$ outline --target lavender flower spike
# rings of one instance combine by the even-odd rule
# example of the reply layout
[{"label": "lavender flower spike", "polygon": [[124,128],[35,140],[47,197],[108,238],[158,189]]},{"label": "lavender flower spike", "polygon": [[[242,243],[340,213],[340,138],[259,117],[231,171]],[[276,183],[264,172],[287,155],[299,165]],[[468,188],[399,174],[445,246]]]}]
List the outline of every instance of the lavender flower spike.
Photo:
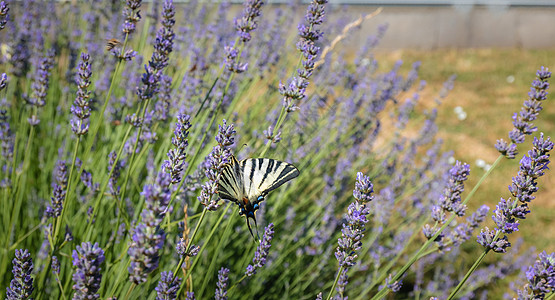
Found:
[{"label": "lavender flower spike", "polygon": [[128,251],[131,261],[130,265],[128,269],[130,281],[136,284],[141,284],[146,282],[148,274],[155,270],[158,266],[159,262],[159,251],[163,247],[165,239],[165,234],[159,226],[166,213],[171,196],[170,184],[171,180],[171,176],[162,170],[157,176],[154,184],[149,184],[145,185],[141,194],[145,199],[145,207],[141,214],[142,221],[133,228],[132,239]]},{"label": "lavender flower spike", "polygon": [[12,272],[15,278],[11,280],[10,285],[7,289],[6,299],[10,300],[14,300],[31,299],[30,297],[34,289],[33,286],[33,279],[31,275],[33,271],[33,262],[30,254],[27,250],[19,249],[15,249],[15,257],[12,261],[13,265],[13,269]]},{"label": "lavender flower spike", "polygon": [[244,8],[242,16],[240,19],[235,19],[235,26],[238,33],[239,37],[243,42],[247,42],[251,40],[250,32],[256,29],[258,25],[256,19],[258,17],[261,15],[261,8],[265,1],[257,0],[246,0],[244,3]]},{"label": "lavender flower spike", "polygon": [[339,268],[337,276],[339,276],[339,283],[337,288],[341,297],[343,297],[343,291],[348,281],[347,270],[351,267],[355,265],[356,253],[362,246],[361,240],[364,235],[365,225],[368,221],[367,216],[369,213],[368,203],[373,200],[373,186],[369,177],[358,171],[353,195],[356,200],[350,204],[348,208],[348,212],[345,217],[346,221],[342,225],[342,236],[338,240],[338,246],[335,253],[335,256],[339,263]]},{"label": "lavender flower spike", "polygon": [[173,26],[175,23],[175,9],[171,0],[165,0],[162,15],[163,18],[162,23],[163,27],[159,29],[156,36],[156,40],[154,44],[154,51],[148,64],[144,66],[145,68],[145,72],[141,79],[143,86],[137,89],[137,94],[140,100],[144,101],[148,99],[152,99],[158,92],[160,79],[162,75],[161,71],[168,65],[169,55],[173,50],[174,39],[175,35],[173,31]]},{"label": "lavender flower spike", "polygon": [[[447,212],[451,212],[463,217],[466,211],[466,206],[461,204],[461,195],[464,190],[464,183],[467,179],[470,172],[470,167],[468,164],[457,161],[453,167],[449,171],[449,179],[446,187],[436,204],[433,205],[431,209],[431,214],[434,225],[426,224],[423,228],[423,232],[426,238],[430,239],[434,236],[445,221]],[[443,240],[443,233],[434,240],[442,250],[445,244]]]},{"label": "lavender flower spike", "polygon": [[177,293],[180,287],[181,279],[173,274],[173,272],[169,271],[167,272],[162,272],[161,277],[156,288],[157,295],[156,300],[173,300],[177,299]]},{"label": "lavender flower spike", "polygon": [[171,175],[171,180],[172,184],[180,183],[182,179],[182,174],[184,169],[186,154],[186,149],[188,146],[188,140],[189,130],[191,127],[190,120],[190,116],[185,114],[178,114],[177,117],[177,121],[175,126],[174,135],[171,141],[175,148],[176,149],[170,149],[168,153],[167,152],[168,159],[164,162],[163,166]]},{"label": "lavender flower spike", "polygon": [[547,294],[555,291],[555,253],[548,254],[544,251],[539,254],[533,266],[530,266],[526,272],[526,277],[528,282],[522,289],[518,291],[518,300],[544,299]]},{"label": "lavender flower spike", "polygon": [[53,195],[51,198],[51,205],[47,206],[45,213],[46,217],[56,218],[60,216],[63,208],[63,203],[65,199],[66,195],[67,182],[68,178],[67,171],[67,167],[65,161],[60,161],[57,162],[54,175],[55,181],[53,184],[54,189],[53,191]]},{"label": "lavender flower spike", "polygon": [[206,176],[208,180],[202,187],[201,193],[197,198],[206,209],[213,211],[219,208],[218,199],[214,200],[212,198],[217,193],[218,185],[223,166],[231,162],[232,153],[230,148],[234,141],[235,130],[233,124],[227,125],[226,120],[223,120],[223,124],[219,126],[219,131],[215,138],[218,143],[207,157],[203,163]]},{"label": "lavender flower spike", "polygon": [[[40,64],[37,69],[35,76],[31,85],[32,92],[32,96],[30,98],[24,97],[28,103],[32,106],[38,107],[42,107],[46,104],[46,100],[47,92],[49,85],[50,72],[54,65],[54,57],[55,53],[53,49],[50,49],[45,57],[41,60]],[[32,115],[28,120],[31,125],[34,126],[38,125],[40,121],[36,115]]]},{"label": "lavender flower spike", "polygon": [[126,6],[123,11],[123,15],[125,19],[122,30],[124,34],[130,34],[134,32],[136,27],[136,23],[141,19],[140,10],[138,10],[142,4],[142,0],[126,0]]},{"label": "lavender flower spike", "polygon": [[337,248],[335,255],[339,263],[340,267],[348,268],[354,265],[354,261],[357,257],[356,252],[363,245],[360,241],[364,235],[365,225],[368,221],[366,217],[369,213],[369,209],[365,205],[372,200],[373,186],[369,178],[361,172],[358,172],[353,194],[355,201],[349,205],[346,217],[346,223],[343,223],[342,236],[338,241],[339,246]]},{"label": "lavender flower spike", "polygon": [[78,87],[77,95],[73,105],[72,104],[71,111],[74,116],[71,121],[72,131],[79,136],[86,134],[89,129],[89,120],[91,110],[89,106],[91,92],[88,89],[91,83],[91,75],[92,75],[90,59],[90,55],[86,53],[81,53],[81,61],[79,64],[79,69],[76,80]]},{"label": "lavender flower spike", "polygon": [[93,245],[91,242],[83,242],[81,246],[77,246],[72,255],[73,260],[73,264],[76,269],[72,277],[74,282],[73,288],[75,292],[72,299],[99,299],[100,295],[96,293],[99,290],[102,277],[100,266],[105,259],[103,250],[98,246],[98,242]]},{"label": "lavender flower spike", "polygon": [[536,120],[539,113],[542,109],[542,101],[546,99],[548,89],[550,85],[547,81],[551,76],[551,72],[546,68],[542,66],[537,72],[536,75],[537,79],[532,82],[532,86],[530,91],[528,94],[528,99],[524,101],[523,105],[519,113],[514,113],[512,118],[514,127],[509,133],[509,138],[512,143],[510,144],[502,139],[498,140],[495,145],[495,148],[503,155],[510,159],[514,159],[518,152],[515,144],[523,143],[526,135],[530,135],[538,129],[532,123],[532,121]]},{"label": "lavender flower spike", "polygon": [[6,2],[5,1],[1,1],[0,4],[0,30],[4,29],[7,22],[9,18],[9,16],[8,14],[9,8]]},{"label": "lavender flower spike", "polygon": [[215,299],[218,300],[226,300],[228,299],[227,294],[227,284],[229,272],[229,269],[225,268],[221,268],[218,273],[218,278],[217,287],[215,293]]},{"label": "lavender flower spike", "polygon": [[253,265],[249,264],[246,269],[245,275],[250,277],[256,274],[256,269],[261,268],[265,265],[267,256],[268,256],[268,251],[271,246],[271,242],[274,234],[274,224],[270,223],[265,229],[265,231],[262,240],[258,246],[253,259]]},{"label": "lavender flower spike", "polygon": [[535,197],[533,194],[538,191],[537,183],[537,179],[544,175],[549,163],[549,152],[553,149],[554,145],[548,136],[546,139],[542,133],[539,138],[534,138],[533,147],[521,160],[518,174],[512,180],[509,190],[514,199],[509,198],[506,200],[502,198],[494,210],[492,218],[498,227],[491,231],[487,227],[482,231],[478,237],[478,243],[488,249],[498,252],[504,253],[510,244],[506,235],[518,230],[519,220],[525,219],[526,215],[530,212],[528,205]]},{"label": "lavender flower spike", "polygon": [[300,24],[298,27],[300,39],[296,46],[298,50],[302,53],[302,65],[297,71],[298,77],[292,77],[286,85],[280,82],[279,89],[280,94],[283,96],[284,105],[289,113],[298,109],[298,103],[305,98],[305,92],[314,69],[314,65],[320,48],[315,45],[317,41],[323,34],[316,26],[322,24],[325,13],[325,4],[329,1],[325,0],[313,0],[309,6],[305,18],[305,23]]}]

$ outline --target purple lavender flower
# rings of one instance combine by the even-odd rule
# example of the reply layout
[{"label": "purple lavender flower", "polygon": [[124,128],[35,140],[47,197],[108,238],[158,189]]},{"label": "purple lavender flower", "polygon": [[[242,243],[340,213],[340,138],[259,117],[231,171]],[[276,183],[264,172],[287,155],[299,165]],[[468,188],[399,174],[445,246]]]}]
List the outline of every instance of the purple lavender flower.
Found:
[{"label": "purple lavender flower", "polygon": [[362,172],[358,172],[353,194],[355,201],[349,205],[347,214],[345,217],[346,221],[343,225],[342,233],[342,237],[338,239],[338,246],[336,250],[335,255],[339,263],[340,269],[347,269],[355,265],[355,260],[357,257],[356,251],[360,249],[362,245],[361,240],[364,235],[365,225],[368,221],[366,217],[369,213],[367,203],[373,200],[372,194],[373,192],[373,186],[369,177],[365,176]]},{"label": "purple lavender flower", "polygon": [[115,197],[119,196],[120,189],[119,185],[117,187],[117,182],[120,176],[121,171],[124,167],[126,163],[126,161],[120,158],[115,165],[116,161],[117,154],[114,150],[109,154],[108,171],[108,172],[112,172],[111,176],[108,183],[108,187],[111,195]]},{"label": "purple lavender flower", "polygon": [[324,34],[316,26],[322,24],[325,13],[325,4],[329,1],[325,0],[313,0],[309,6],[305,18],[305,23],[300,24],[298,27],[300,39],[297,44],[297,48],[302,54],[302,66],[297,71],[298,77],[292,77],[286,85],[280,82],[279,91],[283,96],[284,105],[289,113],[298,109],[298,103],[305,98],[305,92],[309,83],[308,80],[312,74],[314,68],[314,64],[320,48],[315,45],[316,41]]},{"label": "purple lavender flower", "polygon": [[239,52],[232,46],[225,46],[224,49],[225,56],[224,63],[226,67],[227,70],[234,73],[241,73],[247,71],[248,67],[248,63],[240,63],[237,58],[239,54]]},{"label": "purple lavender flower", "polygon": [[205,174],[208,180],[202,187],[201,193],[197,198],[205,207],[207,209],[213,211],[219,208],[218,199],[216,200],[212,199],[215,194],[217,194],[218,184],[221,175],[222,169],[225,165],[231,162],[231,157],[232,155],[230,147],[234,142],[234,135],[236,132],[233,124],[227,125],[226,120],[223,120],[223,124],[219,126],[218,132],[215,138],[218,143],[207,157],[204,163],[205,169]]},{"label": "purple lavender flower", "polygon": [[388,289],[392,289],[390,290],[395,293],[399,292],[402,286],[402,280],[396,281],[392,283],[391,284],[392,277],[391,273],[385,281],[386,286]]},{"label": "purple lavender flower", "polygon": [[123,11],[123,16],[124,14],[125,19],[122,30],[124,34],[128,35],[134,32],[136,27],[136,23],[141,19],[140,11],[139,9],[142,3],[142,0],[126,0],[126,6]]},{"label": "purple lavender flower", "polygon": [[[432,220],[435,221],[434,225],[426,224],[423,228],[424,235],[429,239],[433,237],[437,232],[446,219],[446,213],[451,212],[461,216],[465,215],[466,206],[461,204],[461,195],[464,190],[464,183],[467,179],[470,171],[470,165],[457,161],[455,165],[448,172],[449,177],[446,188],[436,204],[432,205],[431,211]],[[443,238],[444,236],[442,232],[435,240],[439,247],[442,249],[444,245]]]},{"label": "purple lavender flower", "polygon": [[189,130],[191,127],[190,120],[190,116],[185,114],[178,114],[174,132],[174,137],[172,137],[172,143],[175,147],[175,149],[170,149],[167,154],[168,158],[163,165],[166,170],[171,174],[172,184],[180,183],[182,179],[182,174],[184,169],[186,154],[186,149],[188,146],[188,140]]},{"label": "purple lavender flower", "polygon": [[268,254],[269,248],[271,247],[271,243],[274,233],[274,224],[270,223],[266,228],[262,239],[260,243],[257,247],[253,260],[253,265],[249,264],[246,269],[245,275],[250,277],[256,274],[256,269],[261,268],[265,265]]},{"label": "purple lavender flower", "polygon": [[56,165],[54,174],[55,180],[53,184],[53,195],[51,198],[51,205],[47,206],[45,213],[46,216],[50,218],[56,218],[60,216],[63,208],[63,203],[65,199],[66,193],[67,181],[68,179],[66,161],[59,160]]},{"label": "purple lavender flower", "polygon": [[250,32],[256,29],[258,25],[256,18],[261,15],[261,8],[265,1],[257,0],[247,0],[243,3],[244,7],[242,17],[238,19],[235,19],[235,26],[240,39],[244,42],[247,42],[251,40]]},{"label": "purple lavender flower", "polygon": [[[2,149],[1,152],[3,158],[7,163],[12,161],[13,155],[15,137],[12,132],[10,126],[8,112],[5,108],[0,108],[0,145]],[[0,182],[0,187],[6,187],[10,186],[10,171],[3,173],[5,177]],[[1,167],[9,171],[8,163]]]},{"label": "purple lavender flower", "polygon": [[161,78],[161,82],[160,87],[158,93],[158,100],[155,105],[155,116],[156,120],[161,121],[165,121],[167,120],[171,104],[171,92],[172,76],[162,75]]},{"label": "purple lavender flower", "polygon": [[137,89],[137,94],[140,100],[144,101],[148,99],[152,99],[158,91],[158,88],[163,69],[168,65],[169,55],[173,49],[173,40],[175,35],[173,30],[175,11],[172,0],[166,0],[164,3],[163,12],[162,14],[163,18],[162,23],[163,27],[159,29],[154,46],[154,51],[149,62],[145,67],[145,72],[141,79],[143,86]]},{"label": "purple lavender flower", "polygon": [[78,87],[77,96],[71,108],[71,111],[74,115],[71,121],[72,132],[79,136],[86,134],[89,128],[90,106],[90,96],[91,92],[87,90],[91,83],[90,77],[92,75],[90,59],[90,55],[86,53],[81,53],[81,61],[79,64],[79,71],[76,80]]},{"label": "purple lavender flower", "polygon": [[219,270],[218,274],[218,278],[217,287],[215,293],[215,299],[218,300],[226,300],[228,299],[227,294],[227,284],[229,272],[229,269],[223,267]]},{"label": "purple lavender flower", "polygon": [[496,252],[505,252],[505,248],[510,247],[506,235],[500,239],[501,234],[509,234],[515,231],[518,231],[519,219],[525,219],[525,217],[530,211],[527,204],[536,197],[531,195],[538,190],[537,183],[537,179],[544,175],[549,163],[549,153],[553,148],[553,143],[548,136],[546,139],[542,133],[539,138],[534,138],[533,147],[521,160],[518,174],[512,180],[509,190],[514,199],[510,198],[506,200],[502,198],[493,213],[492,218],[498,227],[491,231],[486,227],[478,237],[478,243],[487,249],[491,249]]},{"label": "purple lavender flower", "polygon": [[[31,85],[32,92],[32,96],[30,98],[26,99],[29,104],[36,107],[43,107],[46,103],[46,99],[47,91],[49,87],[49,82],[50,72],[54,65],[54,49],[50,49],[45,57],[41,60],[40,64],[37,69],[35,76]],[[28,121],[33,126],[37,125],[39,121],[38,117],[34,114],[32,114]]]},{"label": "purple lavender flower", "polygon": [[340,275],[338,280],[336,289],[337,293],[338,293],[334,299],[335,300],[346,300],[349,298],[343,294],[345,294],[345,288],[348,283],[348,277],[347,273],[348,269],[343,269]]},{"label": "purple lavender flower", "polygon": [[500,153],[510,159],[514,159],[518,151],[515,144],[523,143],[526,135],[529,135],[538,130],[531,121],[536,120],[539,113],[542,109],[542,101],[545,100],[548,93],[549,85],[547,81],[551,76],[551,72],[546,68],[542,66],[537,72],[536,75],[537,79],[532,82],[532,86],[530,91],[528,94],[528,99],[524,101],[523,105],[519,113],[514,113],[512,118],[514,127],[509,133],[510,144],[502,139],[497,140],[495,147]]},{"label": "purple lavender flower", "polygon": [[171,191],[169,188],[171,181],[170,175],[164,172],[158,172],[155,183],[145,185],[141,194],[145,199],[145,207],[141,214],[142,221],[133,229],[132,240],[130,244],[128,252],[131,262],[128,269],[131,281],[136,284],[140,284],[146,282],[148,274],[156,269],[159,263],[159,251],[164,246],[165,234],[159,226],[166,212],[171,196]]},{"label": "purple lavender flower", "polygon": [[194,293],[195,292],[189,292],[189,290],[186,294],[186,300],[196,300]]},{"label": "purple lavender flower", "polygon": [[156,288],[157,295],[156,300],[172,300],[177,299],[177,293],[180,287],[181,282],[181,278],[174,276],[173,272],[170,271],[166,272],[162,272],[161,277]]},{"label": "purple lavender flower", "polygon": [[4,29],[5,26],[9,18],[8,12],[9,10],[9,8],[6,2],[5,1],[1,1],[0,4],[0,30]]},{"label": "purple lavender flower", "polygon": [[33,286],[33,279],[31,275],[33,271],[33,262],[30,254],[27,250],[19,249],[15,249],[15,258],[12,260],[13,266],[12,272],[14,276],[10,283],[10,286],[7,288],[6,299],[10,300],[31,299],[30,297],[34,289]]},{"label": "purple lavender flower", "polygon": [[185,239],[181,238],[179,242],[177,243],[176,250],[177,254],[181,257],[187,256],[192,257],[197,255],[200,249],[200,246],[194,244],[190,246],[190,248],[188,252],[186,252],[187,248],[187,242]]},{"label": "purple lavender flower", "polygon": [[98,246],[98,242],[93,245],[91,242],[83,242],[81,246],[77,246],[72,255],[73,261],[73,265],[76,269],[72,277],[74,283],[73,288],[75,292],[72,299],[99,299],[100,295],[96,294],[100,287],[101,280],[102,278],[100,266],[105,259],[103,250]]},{"label": "purple lavender flower", "polygon": [[[58,276],[60,272],[60,266],[59,261],[57,257],[58,256],[53,256],[52,259],[52,264],[51,268],[54,275]],[[58,277],[56,279],[58,282]]]},{"label": "purple lavender flower", "polygon": [[555,253],[548,254],[544,251],[539,254],[533,266],[527,267],[526,276],[528,282],[522,289],[518,291],[518,300],[539,299],[544,299],[546,295],[554,291],[555,291]]}]

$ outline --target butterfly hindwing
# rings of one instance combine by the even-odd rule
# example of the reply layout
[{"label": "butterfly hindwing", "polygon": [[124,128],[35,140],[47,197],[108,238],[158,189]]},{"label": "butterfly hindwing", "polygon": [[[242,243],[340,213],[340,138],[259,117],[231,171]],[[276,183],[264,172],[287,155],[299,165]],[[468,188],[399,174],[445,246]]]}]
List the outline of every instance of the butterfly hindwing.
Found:
[{"label": "butterfly hindwing", "polygon": [[240,165],[236,158],[232,156],[230,163],[223,167],[219,182],[218,183],[218,192],[221,198],[229,200],[238,203],[239,199],[243,199],[243,184]]},{"label": "butterfly hindwing", "polygon": [[240,162],[243,177],[244,193],[249,199],[256,199],[260,195],[265,196],[266,194],[299,175],[299,172],[295,166],[284,162],[265,158],[257,158],[255,159],[246,159]]}]

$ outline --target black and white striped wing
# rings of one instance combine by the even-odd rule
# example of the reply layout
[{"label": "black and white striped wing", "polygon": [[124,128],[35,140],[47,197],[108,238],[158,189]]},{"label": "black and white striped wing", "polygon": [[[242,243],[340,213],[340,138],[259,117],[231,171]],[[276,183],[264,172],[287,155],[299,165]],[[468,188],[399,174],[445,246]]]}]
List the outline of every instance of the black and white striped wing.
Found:
[{"label": "black and white striped wing", "polygon": [[243,178],[244,194],[250,199],[257,199],[258,196],[264,196],[271,191],[277,188],[292,179],[296,178],[299,174],[298,169],[293,165],[280,161],[264,158],[258,158],[254,159],[246,159],[240,162]]},{"label": "black and white striped wing", "polygon": [[243,185],[241,172],[241,168],[239,163],[233,155],[230,163],[223,167],[221,175],[218,184],[218,193],[220,198],[232,201],[236,203],[243,198]]}]

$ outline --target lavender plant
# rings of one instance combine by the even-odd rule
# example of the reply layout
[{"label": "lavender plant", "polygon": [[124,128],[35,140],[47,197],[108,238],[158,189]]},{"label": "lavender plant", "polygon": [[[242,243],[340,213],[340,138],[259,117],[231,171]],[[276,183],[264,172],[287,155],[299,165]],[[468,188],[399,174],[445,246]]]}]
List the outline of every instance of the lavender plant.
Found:
[{"label": "lavender plant", "polygon": [[[388,26],[382,25],[358,47],[343,47],[360,25],[371,16],[360,17],[329,6],[326,0],[266,6],[263,1],[249,0],[237,11],[230,2],[94,1],[64,3],[25,0],[0,2],[1,55],[0,60],[0,187],[0,255],[0,287],[9,299],[196,299],[213,296],[217,299],[334,298],[368,299],[385,297],[391,291],[394,298],[445,298],[458,290],[462,298],[492,297],[498,287],[516,277],[521,266],[527,266],[526,283],[515,281],[515,298],[537,298],[553,296],[553,257],[542,251],[536,263],[530,262],[529,242],[521,246],[508,235],[532,223],[520,220],[541,217],[534,200],[548,165],[552,144],[541,122],[550,108],[548,91],[551,72],[541,67],[520,112],[514,115],[508,143],[501,140],[494,147],[502,153],[485,174],[455,161],[462,151],[449,152],[440,136],[447,136],[440,122],[455,77],[449,77],[431,102],[420,70],[427,67],[418,62],[383,64],[376,50]],[[241,159],[265,157],[292,163],[300,169],[299,177],[268,196],[258,210],[257,221],[265,230],[260,242],[252,238],[234,206],[221,201],[217,191],[223,168],[233,157]],[[516,157],[525,135],[533,135],[533,148],[520,162],[519,171],[509,188],[510,198],[502,198],[493,213],[494,229],[477,232],[488,218],[489,206],[476,200],[487,176],[507,177],[498,169],[512,167],[506,158]],[[485,264],[469,267],[480,253],[508,251]],[[497,180],[491,180],[489,190],[495,189]],[[478,235],[480,244],[468,241]],[[538,245],[552,244],[538,239]]]}]

